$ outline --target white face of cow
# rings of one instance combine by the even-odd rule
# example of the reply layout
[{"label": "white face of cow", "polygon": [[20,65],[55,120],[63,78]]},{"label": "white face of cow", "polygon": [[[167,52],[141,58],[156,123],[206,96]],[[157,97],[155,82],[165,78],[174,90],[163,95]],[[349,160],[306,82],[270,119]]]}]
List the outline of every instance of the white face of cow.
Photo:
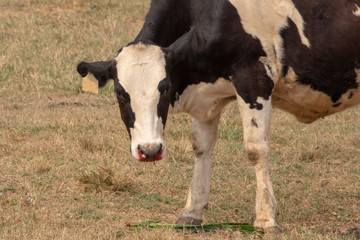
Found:
[{"label": "white face of cow", "polygon": [[119,104],[122,119],[128,131],[131,141],[131,153],[134,158],[146,162],[160,160],[165,156],[165,145],[162,138],[169,108],[170,96],[170,90],[176,92],[171,87],[171,83],[166,72],[172,65],[177,63],[182,60],[190,48],[190,42],[194,32],[194,27],[168,47],[162,48],[155,45],[141,43],[131,44],[125,47],[121,50],[116,58],[110,61],[102,61],[89,63],[85,62],[80,62],[77,67],[77,71],[83,78],[90,74],[97,79],[100,87],[104,86],[109,79],[114,79],[114,88]]},{"label": "white face of cow", "polygon": [[169,105],[169,90],[171,86],[170,82],[166,77],[166,68],[165,54],[161,48],[157,46],[138,43],[123,48],[116,58],[117,79],[115,81],[115,90],[118,100],[122,118],[130,135],[131,141],[131,153],[133,157],[141,161],[154,161],[162,159],[165,155],[165,145],[162,138]]}]

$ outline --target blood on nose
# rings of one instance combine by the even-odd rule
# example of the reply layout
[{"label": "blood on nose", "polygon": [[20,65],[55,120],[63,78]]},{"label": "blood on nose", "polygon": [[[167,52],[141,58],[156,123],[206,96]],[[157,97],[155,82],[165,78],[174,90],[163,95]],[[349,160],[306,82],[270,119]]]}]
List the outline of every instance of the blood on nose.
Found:
[{"label": "blood on nose", "polygon": [[146,162],[151,162],[159,160],[163,159],[162,158],[163,147],[162,144],[145,144],[143,145],[138,145],[138,151],[139,161]]}]

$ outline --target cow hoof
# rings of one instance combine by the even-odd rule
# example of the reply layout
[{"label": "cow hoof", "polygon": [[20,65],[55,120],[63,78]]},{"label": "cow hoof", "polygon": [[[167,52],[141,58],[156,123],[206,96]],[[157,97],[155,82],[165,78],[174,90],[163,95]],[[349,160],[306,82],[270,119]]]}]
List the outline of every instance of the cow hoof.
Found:
[{"label": "cow hoof", "polygon": [[263,229],[266,235],[270,237],[275,236],[280,233],[282,232],[282,228],[275,222],[275,225],[269,224],[268,225],[268,221],[264,220],[257,220],[254,222],[254,226],[260,229]]},{"label": "cow hoof", "polygon": [[176,224],[189,225],[201,225],[202,221],[202,219],[197,219],[190,217],[180,217],[176,222]]},{"label": "cow hoof", "polygon": [[273,227],[268,227],[264,229],[266,235],[271,236],[275,236],[281,233],[282,231],[282,229],[278,226],[271,226]]}]

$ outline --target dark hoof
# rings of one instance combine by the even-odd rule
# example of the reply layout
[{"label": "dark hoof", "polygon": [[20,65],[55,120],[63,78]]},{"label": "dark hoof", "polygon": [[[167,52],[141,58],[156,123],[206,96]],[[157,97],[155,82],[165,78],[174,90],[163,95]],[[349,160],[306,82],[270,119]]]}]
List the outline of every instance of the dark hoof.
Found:
[{"label": "dark hoof", "polygon": [[276,226],[271,226],[273,227],[268,227],[264,229],[266,235],[271,236],[275,236],[281,233],[282,231],[282,229],[280,227]]},{"label": "dark hoof", "polygon": [[189,225],[201,225],[202,221],[201,219],[197,219],[189,217],[180,217],[176,222],[176,224]]}]

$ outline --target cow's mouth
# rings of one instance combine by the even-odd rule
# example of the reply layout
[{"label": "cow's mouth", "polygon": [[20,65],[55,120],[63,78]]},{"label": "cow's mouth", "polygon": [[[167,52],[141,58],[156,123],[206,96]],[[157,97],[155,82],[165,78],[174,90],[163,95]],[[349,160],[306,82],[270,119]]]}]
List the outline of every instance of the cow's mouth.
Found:
[{"label": "cow's mouth", "polygon": [[164,151],[164,147],[162,145],[159,151],[156,155],[147,155],[145,152],[138,148],[138,160],[141,162],[153,162],[161,160],[163,156],[162,155]]}]

